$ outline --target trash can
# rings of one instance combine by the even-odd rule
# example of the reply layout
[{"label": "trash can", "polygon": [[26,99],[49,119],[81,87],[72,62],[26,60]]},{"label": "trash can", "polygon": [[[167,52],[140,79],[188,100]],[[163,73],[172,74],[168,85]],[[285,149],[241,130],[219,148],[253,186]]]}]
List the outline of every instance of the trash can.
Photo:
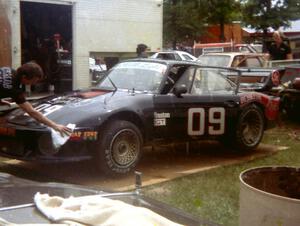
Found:
[{"label": "trash can", "polygon": [[239,226],[300,226],[300,169],[295,167],[275,166],[270,167],[261,167],[249,169],[240,173],[240,198],[239,202],[240,206],[239,213]]}]

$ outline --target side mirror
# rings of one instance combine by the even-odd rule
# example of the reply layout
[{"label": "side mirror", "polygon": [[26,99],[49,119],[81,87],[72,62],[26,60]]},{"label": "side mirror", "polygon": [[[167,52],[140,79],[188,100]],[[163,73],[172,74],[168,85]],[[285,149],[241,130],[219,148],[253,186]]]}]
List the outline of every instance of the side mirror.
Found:
[{"label": "side mirror", "polygon": [[182,94],[187,93],[187,89],[186,85],[181,85],[179,86],[175,86],[173,89],[173,93],[174,93],[176,97],[182,97]]}]

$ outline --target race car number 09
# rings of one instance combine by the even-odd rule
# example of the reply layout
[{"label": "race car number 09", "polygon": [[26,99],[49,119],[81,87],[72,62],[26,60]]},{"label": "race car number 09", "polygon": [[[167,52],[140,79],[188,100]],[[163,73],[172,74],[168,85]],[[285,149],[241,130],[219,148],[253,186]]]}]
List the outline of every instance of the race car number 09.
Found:
[{"label": "race car number 09", "polygon": [[[205,131],[205,109],[203,108],[190,108],[188,111],[188,135],[195,136],[200,135],[204,135]],[[208,111],[208,134],[211,135],[219,135],[224,134],[225,124],[225,109],[220,107],[216,107],[218,108],[209,108]],[[198,125],[194,125],[195,123],[199,123]]]}]

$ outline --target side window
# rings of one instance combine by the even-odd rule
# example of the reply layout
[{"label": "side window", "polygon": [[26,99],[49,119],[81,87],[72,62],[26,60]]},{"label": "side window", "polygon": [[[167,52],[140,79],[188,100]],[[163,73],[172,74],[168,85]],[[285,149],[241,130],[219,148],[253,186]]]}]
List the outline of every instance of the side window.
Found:
[{"label": "side window", "polygon": [[191,91],[191,94],[195,94],[199,95],[201,94],[208,93],[208,91],[206,83],[206,75],[207,73],[202,70],[198,69],[197,69],[195,73],[195,76]]},{"label": "side window", "polygon": [[192,60],[192,58],[186,54],[182,54],[183,58],[186,60]]},{"label": "side window", "polygon": [[167,60],[174,60],[175,58],[175,56],[173,54],[169,53],[159,53],[157,57],[157,58]]},{"label": "side window", "polygon": [[181,75],[176,84],[176,86],[180,86],[185,85],[189,91],[193,81],[194,71],[195,73],[195,68],[193,67],[185,68],[187,67],[180,67],[177,73]]},{"label": "side window", "polygon": [[181,57],[176,53],[174,53],[174,59],[177,60],[181,60]]},{"label": "side window", "polygon": [[222,73],[217,70],[208,69],[202,68],[198,68],[195,73],[195,77],[192,88],[191,93],[201,95],[210,93],[219,94],[217,93],[223,94],[227,91],[231,91],[233,90],[231,85],[227,79],[223,76],[220,74]]},{"label": "side window", "polygon": [[261,62],[258,58],[254,57],[250,57],[252,58],[248,58],[247,61],[247,66],[250,67],[262,67],[262,63]]},{"label": "side window", "polygon": [[233,91],[232,87],[228,80],[223,76],[220,74],[223,72],[213,71],[209,71],[210,73],[208,76],[208,89],[210,93],[217,94],[224,94],[224,92],[229,91]]},{"label": "side window", "polygon": [[233,61],[232,66],[233,67],[247,67],[246,60],[244,56],[236,56]]}]

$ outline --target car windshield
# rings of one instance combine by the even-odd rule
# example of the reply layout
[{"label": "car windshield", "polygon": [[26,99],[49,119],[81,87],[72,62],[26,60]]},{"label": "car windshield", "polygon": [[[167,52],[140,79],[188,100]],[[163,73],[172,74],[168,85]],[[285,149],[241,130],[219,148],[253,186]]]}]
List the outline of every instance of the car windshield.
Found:
[{"label": "car windshield", "polygon": [[214,66],[227,67],[230,61],[230,56],[212,55],[202,55],[198,57],[198,61],[202,63],[204,65],[210,66]]},{"label": "car windshield", "polygon": [[159,63],[151,62],[124,62],[115,66],[103,80],[103,81],[96,86],[99,88],[107,88],[128,89],[138,91],[156,92],[160,86],[163,76],[163,75],[166,70],[167,66]]}]

